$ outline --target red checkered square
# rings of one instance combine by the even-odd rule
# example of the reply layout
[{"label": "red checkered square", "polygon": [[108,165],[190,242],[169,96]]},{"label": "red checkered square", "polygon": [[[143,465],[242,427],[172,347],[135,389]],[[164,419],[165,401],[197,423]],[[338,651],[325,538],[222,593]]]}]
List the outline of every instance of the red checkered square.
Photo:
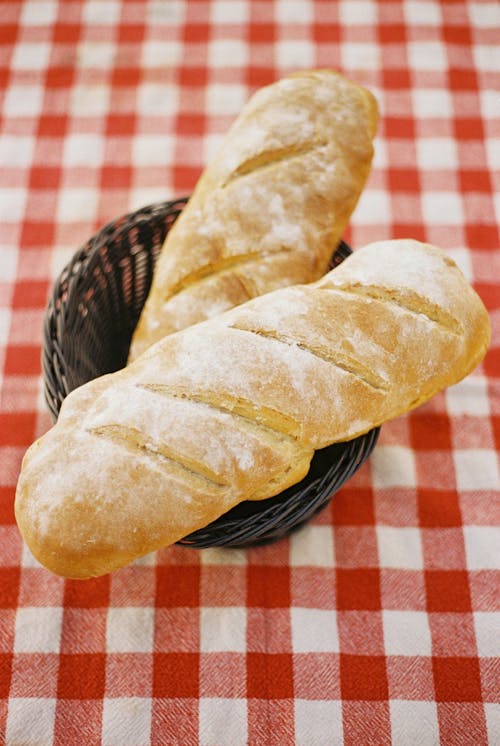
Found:
[{"label": "red checkered square", "polygon": [[377,610],[381,609],[380,570],[373,568],[358,568],[356,569],[338,569],[336,573],[337,595],[337,606],[338,610],[355,610],[360,609],[373,610]]},{"label": "red checkered square", "polygon": [[0,652],[0,698],[6,698],[9,696],[9,692],[11,681],[11,675],[13,654],[10,652]]},{"label": "red checkered square", "polygon": [[477,653],[476,639],[472,614],[448,612],[444,613],[429,613],[429,622],[431,633],[433,654],[437,656],[448,656],[475,657]]},{"label": "red checkered square", "polygon": [[438,702],[437,706],[440,738],[442,743],[459,744],[458,738],[462,738],[463,734],[467,734],[467,738],[473,743],[482,744],[492,743],[488,737],[485,719],[485,712],[482,703],[477,702]]},{"label": "red checkered square", "polygon": [[68,654],[62,652],[59,657],[58,687],[57,691],[59,699],[80,700],[98,700],[103,697],[105,686],[105,653]]},{"label": "red checkered square", "polygon": [[200,570],[199,566],[181,566],[171,565],[163,566],[159,565],[156,570],[157,578],[155,604],[159,607],[197,607],[199,604]]},{"label": "red checkered square", "polygon": [[380,656],[384,654],[384,639],[382,625],[382,618],[380,612],[374,611],[338,611],[337,620],[340,649],[343,654],[356,655],[369,655]]},{"label": "red checkered square", "polygon": [[349,746],[366,743],[387,744],[391,743],[391,726],[389,706],[388,702],[368,701],[344,701],[342,707],[343,713],[344,743]]},{"label": "red checkered square", "polygon": [[102,731],[102,701],[96,698],[89,701],[83,700],[68,700],[63,698],[57,700],[54,730],[55,742],[74,744],[78,743],[84,733],[85,735],[85,743],[91,746],[100,746]]},{"label": "red checkered square", "polygon": [[314,653],[295,653],[294,658],[294,694],[297,699],[310,700],[323,700],[330,701],[340,699],[340,668],[339,655],[335,653],[323,653],[319,655]]},{"label": "red checkered square", "polygon": [[20,580],[20,568],[15,566],[16,567],[4,567],[0,569],[0,609],[16,608],[18,601],[19,586]]},{"label": "red checkered square", "polygon": [[255,566],[250,565],[247,569],[247,603],[249,607],[254,606],[266,608],[285,607],[289,607],[290,603],[290,570],[286,567],[277,567]]},{"label": "red checkered square", "polygon": [[432,660],[433,666],[436,701],[441,702],[474,702],[481,701],[481,686],[479,664],[477,658],[463,657],[442,657],[434,656]]},{"label": "red checkered square", "polygon": [[199,653],[156,653],[154,657],[153,674],[153,694],[155,698],[196,698],[199,694]]},{"label": "red checkered square", "polygon": [[274,653],[248,652],[247,657],[247,694],[248,698],[267,699],[282,699],[293,698],[293,659],[291,653]]},{"label": "red checkered square", "polygon": [[418,699],[431,701],[435,699],[432,657],[403,655],[394,656],[387,656],[387,674],[390,700],[414,700]]},{"label": "red checkered square", "polygon": [[418,499],[418,507],[420,526],[431,528],[438,527],[458,527],[462,525],[459,499],[457,493],[451,490],[439,490],[431,488],[419,489],[417,493]]},{"label": "red checkered square", "polygon": [[244,606],[246,601],[246,568],[242,566],[213,565],[215,566],[204,566],[201,573],[200,586],[200,592],[201,604],[208,607],[233,606]]},{"label": "red checkered square", "polygon": [[78,608],[94,608],[105,607],[109,604],[110,584],[110,576],[103,576],[101,577],[88,580],[84,583],[77,580],[66,580],[64,586],[64,605],[69,607]]},{"label": "red checkered square", "polygon": [[196,653],[199,649],[200,643],[199,612],[197,608],[186,607],[174,608],[160,608],[155,610],[154,647],[154,651],[172,653],[177,652]]},{"label": "red checkered square", "polygon": [[197,744],[199,737],[199,700],[192,698],[168,698],[154,697],[152,705],[151,744],[161,743],[167,733],[172,743],[185,744]]},{"label": "red checkered square", "polygon": [[373,700],[388,700],[388,687],[385,656],[368,655],[354,655],[340,654],[340,663],[341,694],[344,700],[368,701]]},{"label": "red checkered square", "polygon": [[153,656],[148,653],[109,653],[106,657],[106,697],[112,698],[117,697],[150,697],[152,693],[153,669]]},{"label": "red checkered square", "polygon": [[215,698],[244,698],[246,694],[246,657],[244,653],[219,652],[215,653],[206,653],[200,656],[200,682],[199,686],[200,692],[200,697]]},{"label": "red checkered square", "polygon": [[58,653],[19,653],[14,655],[12,666],[12,674],[10,696],[22,698],[57,698],[59,659]]},{"label": "red checkered square", "polygon": [[279,746],[286,743],[293,743],[295,738],[294,719],[294,705],[292,699],[282,699],[279,695],[276,699],[266,698],[249,699],[248,704],[248,743],[260,743],[264,742],[270,746]]},{"label": "red checkered square", "polygon": [[429,612],[471,612],[471,602],[469,593],[467,572],[464,570],[427,570],[425,573],[425,579],[427,599],[427,607]]},{"label": "red checkered square", "polygon": [[363,568],[376,567],[378,564],[378,559],[377,538],[374,528],[370,526],[337,526],[334,533],[335,539],[335,553],[336,563],[339,568]]}]

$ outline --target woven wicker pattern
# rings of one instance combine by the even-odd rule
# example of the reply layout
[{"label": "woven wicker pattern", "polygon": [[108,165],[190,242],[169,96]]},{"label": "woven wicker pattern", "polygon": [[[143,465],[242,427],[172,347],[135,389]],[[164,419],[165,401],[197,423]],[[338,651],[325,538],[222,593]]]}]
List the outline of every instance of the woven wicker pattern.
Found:
[{"label": "woven wicker pattern", "polygon": [[[150,205],[107,224],[78,251],[56,281],[45,315],[42,360],[45,398],[55,421],[64,398],[71,390],[98,376],[118,370],[125,365],[131,337],[150,289],[155,263],[168,231],[186,204],[187,198]],[[242,503],[208,526],[181,540],[180,544],[196,548],[215,546],[239,547],[269,542],[283,537],[306,522],[316,513],[327,505],[332,496],[366,460],[375,446],[379,429],[347,443],[338,443],[315,453],[307,478],[270,500]],[[331,267],[336,266],[352,252],[342,241],[332,256]]]}]

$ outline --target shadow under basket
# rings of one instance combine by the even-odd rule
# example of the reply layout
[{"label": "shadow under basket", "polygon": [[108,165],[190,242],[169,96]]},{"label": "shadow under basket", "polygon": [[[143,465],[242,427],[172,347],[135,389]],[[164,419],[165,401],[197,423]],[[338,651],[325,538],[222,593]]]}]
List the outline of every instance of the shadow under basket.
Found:
[{"label": "shadow under basket", "polygon": [[[68,393],[91,379],[121,369],[126,363],[131,338],[150,288],[155,264],[166,235],[187,202],[187,198],[150,205],[109,223],[94,236],[77,252],[56,281],[45,313],[42,358],[45,398],[55,421],[62,403]],[[370,455],[378,439],[379,427],[363,436],[316,451],[308,474],[303,480],[275,497],[260,501],[244,501],[207,526],[180,540],[179,544],[195,548],[215,546],[240,547],[262,544],[282,538],[305,523],[328,504],[332,496],[361,466]],[[338,265],[352,250],[342,241],[332,256],[331,267]]]}]

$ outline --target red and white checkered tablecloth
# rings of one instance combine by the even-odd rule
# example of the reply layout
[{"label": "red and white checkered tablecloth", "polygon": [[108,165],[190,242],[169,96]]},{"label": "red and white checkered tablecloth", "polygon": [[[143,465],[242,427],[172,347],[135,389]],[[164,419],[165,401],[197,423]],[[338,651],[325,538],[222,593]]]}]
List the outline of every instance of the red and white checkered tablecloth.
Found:
[{"label": "red and white checkered tablecloth", "polygon": [[[500,542],[500,4],[494,0],[247,0],[34,0],[2,1],[0,11],[0,741],[10,746],[144,746],[148,745],[257,746],[500,744],[499,588]],[[50,423],[42,393],[40,358],[42,314],[51,283],[77,247],[107,220],[139,206],[189,192],[217,143],[252,91],[290,71],[314,66],[338,68],[376,93],[382,114],[373,171],[346,236],[354,248],[376,239],[410,236],[437,244],[448,251],[478,290],[492,315],[492,350],[475,373],[413,413],[384,426],[373,456],[318,517],[289,540],[249,550],[167,548],[107,577],[83,582],[60,579],[39,566],[22,543],[12,514],[15,487],[24,450]]]}]

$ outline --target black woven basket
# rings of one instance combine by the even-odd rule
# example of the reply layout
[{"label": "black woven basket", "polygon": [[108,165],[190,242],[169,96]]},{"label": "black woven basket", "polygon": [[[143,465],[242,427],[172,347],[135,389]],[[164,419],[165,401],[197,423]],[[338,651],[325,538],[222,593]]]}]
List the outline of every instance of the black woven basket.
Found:
[{"label": "black woven basket", "polygon": [[[65,396],[75,388],[96,377],[122,368],[126,363],[131,337],[150,288],[155,263],[167,233],[187,202],[187,197],[145,207],[108,224],[94,236],[77,252],[56,281],[45,313],[42,358],[45,398],[55,421]],[[191,534],[177,543],[196,548],[214,546],[241,547],[264,543],[281,538],[305,523],[316,513],[325,507],[334,493],[361,467],[376,445],[379,428],[349,442],[336,444],[316,452],[308,475],[302,481],[273,498],[261,501],[248,501],[240,504],[206,527]],[[331,267],[340,263],[352,250],[342,241],[332,256]]]}]

